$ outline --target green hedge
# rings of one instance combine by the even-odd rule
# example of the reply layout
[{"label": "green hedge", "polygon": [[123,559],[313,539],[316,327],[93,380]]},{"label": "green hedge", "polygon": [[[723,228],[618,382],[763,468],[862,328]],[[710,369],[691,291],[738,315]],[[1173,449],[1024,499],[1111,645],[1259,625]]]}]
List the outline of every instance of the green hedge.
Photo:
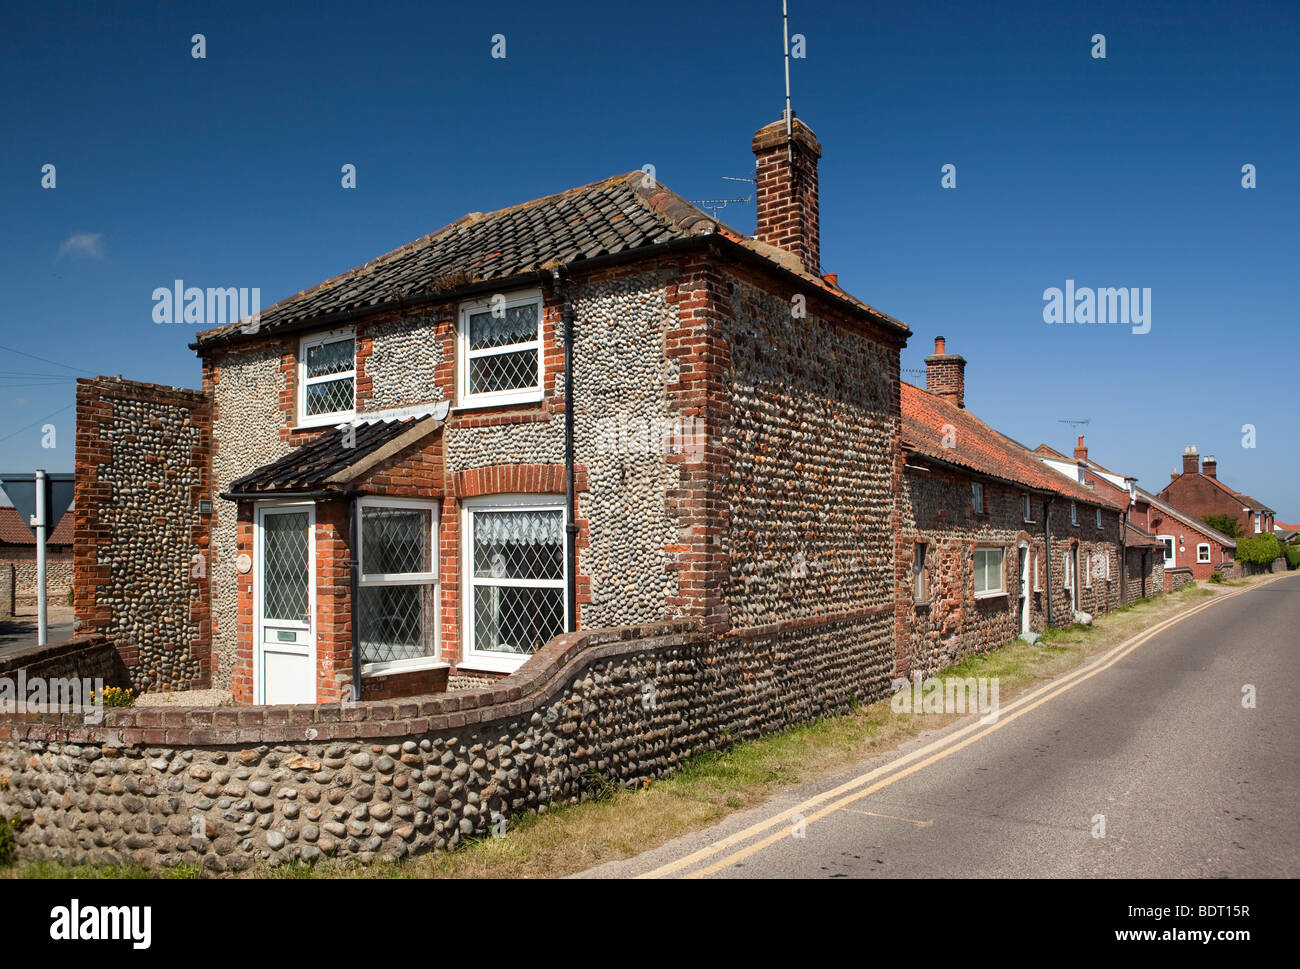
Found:
[{"label": "green hedge", "polygon": [[1236,559],[1243,562],[1264,565],[1269,564],[1282,555],[1282,545],[1274,535],[1265,534],[1241,539],[1237,541]]},{"label": "green hedge", "polygon": [[1287,560],[1288,568],[1293,569],[1300,568],[1300,546],[1292,545],[1285,545],[1284,552]]}]

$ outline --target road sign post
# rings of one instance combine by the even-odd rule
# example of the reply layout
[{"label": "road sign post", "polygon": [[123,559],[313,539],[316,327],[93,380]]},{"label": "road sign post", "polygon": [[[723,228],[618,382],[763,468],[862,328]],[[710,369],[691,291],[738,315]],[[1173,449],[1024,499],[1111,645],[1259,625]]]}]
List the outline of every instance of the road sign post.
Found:
[{"label": "road sign post", "polygon": [[73,500],[76,477],[70,473],[48,473],[43,469],[38,469],[32,474],[0,474],[0,486],[10,498],[19,514],[33,531],[36,539],[38,636],[38,645],[47,644],[48,623],[46,541]]}]

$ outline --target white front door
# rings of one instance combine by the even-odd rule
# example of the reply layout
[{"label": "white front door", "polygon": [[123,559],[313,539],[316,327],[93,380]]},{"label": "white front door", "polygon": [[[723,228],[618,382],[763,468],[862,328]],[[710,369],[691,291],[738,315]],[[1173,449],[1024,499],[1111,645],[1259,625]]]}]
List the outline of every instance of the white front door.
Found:
[{"label": "white front door", "polygon": [[316,703],[316,679],[314,551],[314,507],[312,503],[260,505],[256,513],[256,590],[255,599],[254,702],[260,704]]},{"label": "white front door", "polygon": [[1020,557],[1020,629],[1022,633],[1030,631],[1029,584],[1030,566],[1030,553],[1027,547],[1021,546],[1019,551]]}]

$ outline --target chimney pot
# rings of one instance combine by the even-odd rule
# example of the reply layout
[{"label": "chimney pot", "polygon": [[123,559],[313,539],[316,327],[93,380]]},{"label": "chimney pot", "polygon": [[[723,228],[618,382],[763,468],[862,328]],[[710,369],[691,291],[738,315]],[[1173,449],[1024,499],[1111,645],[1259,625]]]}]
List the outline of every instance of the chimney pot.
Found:
[{"label": "chimney pot", "polygon": [[935,354],[925,358],[926,368],[926,390],[947,400],[959,407],[964,407],[964,369],[967,362],[959,355],[946,353],[946,345],[944,337],[937,337],[935,341]]},{"label": "chimney pot", "polygon": [[1203,464],[1202,473],[1206,476],[1212,478],[1217,478],[1217,462],[1214,456],[1210,455],[1205,457]]},{"label": "chimney pot", "polygon": [[1077,444],[1074,450],[1074,456],[1077,462],[1086,463],[1088,459],[1088,450],[1084,444],[1084,435],[1079,435],[1077,439]]},{"label": "chimney pot", "polygon": [[758,192],[755,237],[758,241],[786,250],[800,259],[806,271],[815,276],[820,275],[818,177],[818,161],[821,155],[821,146],[813,131],[796,117],[792,119],[788,136],[784,114],[782,119],[762,127],[754,136],[751,146],[756,158],[756,178],[759,185],[770,184],[771,190]]}]

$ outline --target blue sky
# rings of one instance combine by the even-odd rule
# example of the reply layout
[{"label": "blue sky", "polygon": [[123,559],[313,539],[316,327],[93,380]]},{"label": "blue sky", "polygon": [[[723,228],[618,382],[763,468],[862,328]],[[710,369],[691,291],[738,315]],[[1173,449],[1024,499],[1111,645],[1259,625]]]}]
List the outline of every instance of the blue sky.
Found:
[{"label": "blue sky", "polygon": [[[264,306],[444,225],[467,211],[486,211],[652,163],[660,180],[692,200],[745,193],[719,176],[752,174],[751,134],[783,108],[780,3],[384,4],[379,14],[360,4],[54,4],[12,6],[1,41],[0,284],[6,294],[0,348],[0,470],[73,469],[73,376],[102,374],[197,387],[192,326],[153,323],[151,292],[181,277],[188,285],[260,287]],[[1093,457],[1159,490],[1187,443],[1218,457],[1221,478],[1275,507],[1285,521],[1300,519],[1300,436],[1294,390],[1300,353],[1295,294],[1300,216],[1300,3],[998,3],[791,2],[791,31],[806,35],[806,59],[792,61],[794,109],[820,136],[822,263],[851,292],[907,322],[915,331],[902,366],[920,369],[937,333],[967,359],[967,403],[976,414],[1025,445],[1072,446],[1070,419],[1083,419]],[[1151,329],[1043,323],[1043,291],[1070,279],[1079,286],[1151,288]],[[733,205],[719,215],[741,231],[753,231],[753,206]],[[342,164],[357,165],[357,189],[340,187]],[[41,165],[56,165],[57,188],[41,189]],[[942,165],[956,165],[957,188],[940,188]],[[192,34],[206,35],[206,59],[191,57]],[[1106,35],[1106,59],[1091,57],[1093,33]],[[1242,188],[1242,165],[1256,165],[1257,188]],[[43,424],[56,425],[56,448],[41,448]],[[490,57],[496,33],[506,36],[506,58]],[[1244,424],[1255,426],[1256,448],[1242,447]]]}]

